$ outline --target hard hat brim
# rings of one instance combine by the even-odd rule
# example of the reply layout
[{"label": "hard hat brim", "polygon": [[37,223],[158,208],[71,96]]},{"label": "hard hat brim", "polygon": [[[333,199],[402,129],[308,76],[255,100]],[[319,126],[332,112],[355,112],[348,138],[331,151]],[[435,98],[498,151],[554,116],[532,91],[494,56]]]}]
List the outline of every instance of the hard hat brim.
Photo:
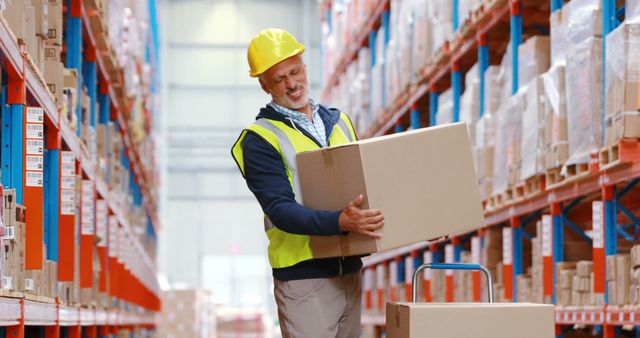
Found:
[{"label": "hard hat brim", "polygon": [[280,60],[272,64],[264,65],[263,69],[257,69],[252,72],[250,70],[250,76],[254,78],[258,77],[272,67],[281,62],[287,59],[297,55],[302,54],[305,50],[305,49],[304,45],[299,45],[301,46],[293,50],[287,55]]}]

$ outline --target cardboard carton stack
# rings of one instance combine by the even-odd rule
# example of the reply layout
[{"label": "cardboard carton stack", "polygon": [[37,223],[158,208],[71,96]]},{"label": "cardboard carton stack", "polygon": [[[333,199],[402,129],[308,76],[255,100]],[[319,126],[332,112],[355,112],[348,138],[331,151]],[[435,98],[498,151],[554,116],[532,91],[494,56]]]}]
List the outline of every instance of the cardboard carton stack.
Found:
[{"label": "cardboard carton stack", "polygon": [[638,95],[638,83],[640,79],[640,63],[636,57],[640,52],[640,22],[624,22],[606,36],[606,51],[607,55],[605,69],[605,109],[606,119],[605,146],[615,145],[621,138],[635,138],[640,137],[640,103]]},{"label": "cardboard carton stack", "polygon": [[543,286],[543,263],[542,240],[542,222],[538,221],[536,225],[537,230],[536,231],[537,236],[532,239],[532,254],[531,277],[531,301],[537,303],[548,303],[550,302],[545,302]]},{"label": "cardboard carton stack", "polygon": [[581,261],[576,264],[576,275],[573,276],[572,285],[571,304],[575,306],[582,306],[591,305],[593,302],[593,263],[590,261]]},{"label": "cardboard carton stack", "polygon": [[25,208],[16,203],[15,190],[10,189],[3,192],[3,221],[5,228],[5,234],[2,240],[3,251],[2,252],[3,260],[1,285],[3,289],[20,292],[24,290],[24,236],[26,227]]},{"label": "cardboard carton stack", "polygon": [[465,75],[465,88],[460,99],[460,122],[466,122],[472,146],[475,150],[477,146],[475,143],[477,139],[476,134],[476,124],[478,123],[480,108],[480,95],[479,72],[478,65],[476,64],[470,68]]},{"label": "cardboard carton stack", "polygon": [[630,252],[631,265],[630,278],[631,287],[630,285],[630,293],[629,297],[630,299],[630,304],[640,304],[640,245],[634,245]]},{"label": "cardboard carton stack", "polygon": [[44,77],[49,88],[59,106],[62,105],[63,98],[64,76],[64,66],[61,59],[62,40],[63,28],[63,6],[60,0],[47,1],[37,0],[47,5],[48,17],[48,32],[44,47]]},{"label": "cardboard carton stack", "polygon": [[211,293],[204,290],[189,289],[185,290],[170,290],[162,292],[163,310],[157,318],[158,332],[160,337],[172,338],[187,337],[216,337],[216,308],[213,303]]},{"label": "cardboard carton stack", "polygon": [[541,76],[535,75],[522,90],[524,94],[525,108],[523,112],[522,123],[521,146],[522,162],[519,180],[524,181],[545,173],[544,163],[545,159],[545,139],[544,107],[542,99],[544,92],[544,84]]},{"label": "cardboard carton stack", "polygon": [[631,256],[627,254],[610,255],[606,257],[607,271],[608,304],[613,305],[625,305],[630,303],[631,278]]},{"label": "cardboard carton stack", "polygon": [[503,271],[504,267],[502,261],[496,265],[496,272],[494,279],[493,287],[494,301],[497,302],[508,302],[512,300],[505,298],[504,279],[504,273]]},{"label": "cardboard carton stack", "polygon": [[76,69],[65,69],[63,71],[63,93],[61,107],[61,117],[66,119],[71,129],[75,131],[78,125],[78,120],[77,113],[79,96],[80,92],[78,87],[79,83],[78,81],[79,77]]},{"label": "cardboard carton stack", "polygon": [[550,65],[550,38],[545,36],[533,36],[527,40],[518,47],[518,75],[519,87],[521,88],[530,83],[530,81],[547,71]]},{"label": "cardboard carton stack", "polygon": [[438,113],[436,116],[436,124],[438,125],[449,124],[453,122],[453,92],[452,87],[448,89],[438,96]]},{"label": "cardboard carton stack", "polygon": [[592,94],[602,92],[602,33],[601,20],[596,19],[601,16],[600,1],[594,0],[577,0],[568,4],[565,9],[567,30],[566,75],[568,137],[569,147],[568,145],[569,158],[565,164],[564,173],[570,176],[577,173],[571,167],[589,163],[591,152],[599,150],[601,145],[601,95]]},{"label": "cardboard carton stack", "polygon": [[[466,271],[460,270],[454,272],[454,302],[473,302],[473,276],[471,271]],[[471,263],[471,251],[462,251],[460,263]]]},{"label": "cardboard carton stack", "polygon": [[[566,92],[565,65],[555,65],[543,75],[544,89],[544,121],[545,125],[544,148],[545,155],[544,168],[546,171],[562,167],[568,158],[568,141]],[[554,183],[547,179],[547,184]]]},{"label": "cardboard carton stack", "polygon": [[556,304],[558,305],[567,306],[572,305],[572,299],[573,279],[576,274],[576,262],[560,262],[556,264]]}]

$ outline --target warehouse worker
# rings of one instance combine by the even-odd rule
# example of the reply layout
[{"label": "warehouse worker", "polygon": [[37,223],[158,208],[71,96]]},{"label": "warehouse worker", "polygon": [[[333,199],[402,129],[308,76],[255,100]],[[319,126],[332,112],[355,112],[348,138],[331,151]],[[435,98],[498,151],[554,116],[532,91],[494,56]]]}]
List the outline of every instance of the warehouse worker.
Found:
[{"label": "warehouse worker", "polygon": [[305,47],[289,32],[278,29],[266,29],[256,35],[247,49],[251,77],[257,77],[262,88],[272,99],[258,114],[255,121],[243,131],[232,149],[232,153],[248,185],[265,212],[264,227],[269,240],[268,255],[274,278],[274,290],[283,337],[325,338],[334,337],[360,337],[361,280],[360,273],[362,262],[360,256],[316,259],[309,245],[310,235],[330,236],[357,233],[377,238],[381,235],[375,232],[383,226],[384,219],[381,211],[362,209],[363,195],[357,196],[341,211],[313,210],[302,205],[296,165],[296,153],[350,142],[356,139],[355,131],[348,117],[336,109],[323,106],[309,98],[306,67],[301,57]]}]

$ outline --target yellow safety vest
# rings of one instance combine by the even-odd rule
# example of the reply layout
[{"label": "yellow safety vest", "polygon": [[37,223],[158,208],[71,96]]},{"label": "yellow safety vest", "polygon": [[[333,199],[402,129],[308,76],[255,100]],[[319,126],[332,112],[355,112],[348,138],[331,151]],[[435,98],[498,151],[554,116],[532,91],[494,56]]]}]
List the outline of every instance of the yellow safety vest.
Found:
[{"label": "yellow safety vest", "polygon": [[[297,203],[303,204],[297,172],[296,154],[321,148],[316,143],[301,132],[289,126],[283,122],[269,119],[262,118],[257,120],[243,131],[232,149],[232,153],[244,177],[244,166],[243,142],[248,132],[256,133],[269,143],[281,156]],[[290,234],[275,227],[266,214],[264,220],[265,231],[269,239],[268,256],[272,268],[285,268],[313,258],[313,254],[310,245],[310,237],[306,235]],[[340,118],[334,126],[329,139],[329,145],[333,146],[345,144],[356,140],[355,131],[348,117],[340,112]]]}]

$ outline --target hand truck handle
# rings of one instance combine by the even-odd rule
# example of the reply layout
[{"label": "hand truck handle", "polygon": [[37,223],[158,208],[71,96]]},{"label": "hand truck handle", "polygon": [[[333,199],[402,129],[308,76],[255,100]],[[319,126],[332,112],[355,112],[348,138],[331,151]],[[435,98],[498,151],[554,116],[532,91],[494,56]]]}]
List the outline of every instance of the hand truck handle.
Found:
[{"label": "hand truck handle", "polygon": [[419,266],[415,271],[413,275],[412,296],[412,302],[417,302],[417,288],[419,277],[420,272],[425,269],[442,270],[473,270],[482,271],[485,275],[487,279],[488,299],[489,303],[494,303],[491,272],[483,266],[479,264],[448,263],[426,263]]}]

